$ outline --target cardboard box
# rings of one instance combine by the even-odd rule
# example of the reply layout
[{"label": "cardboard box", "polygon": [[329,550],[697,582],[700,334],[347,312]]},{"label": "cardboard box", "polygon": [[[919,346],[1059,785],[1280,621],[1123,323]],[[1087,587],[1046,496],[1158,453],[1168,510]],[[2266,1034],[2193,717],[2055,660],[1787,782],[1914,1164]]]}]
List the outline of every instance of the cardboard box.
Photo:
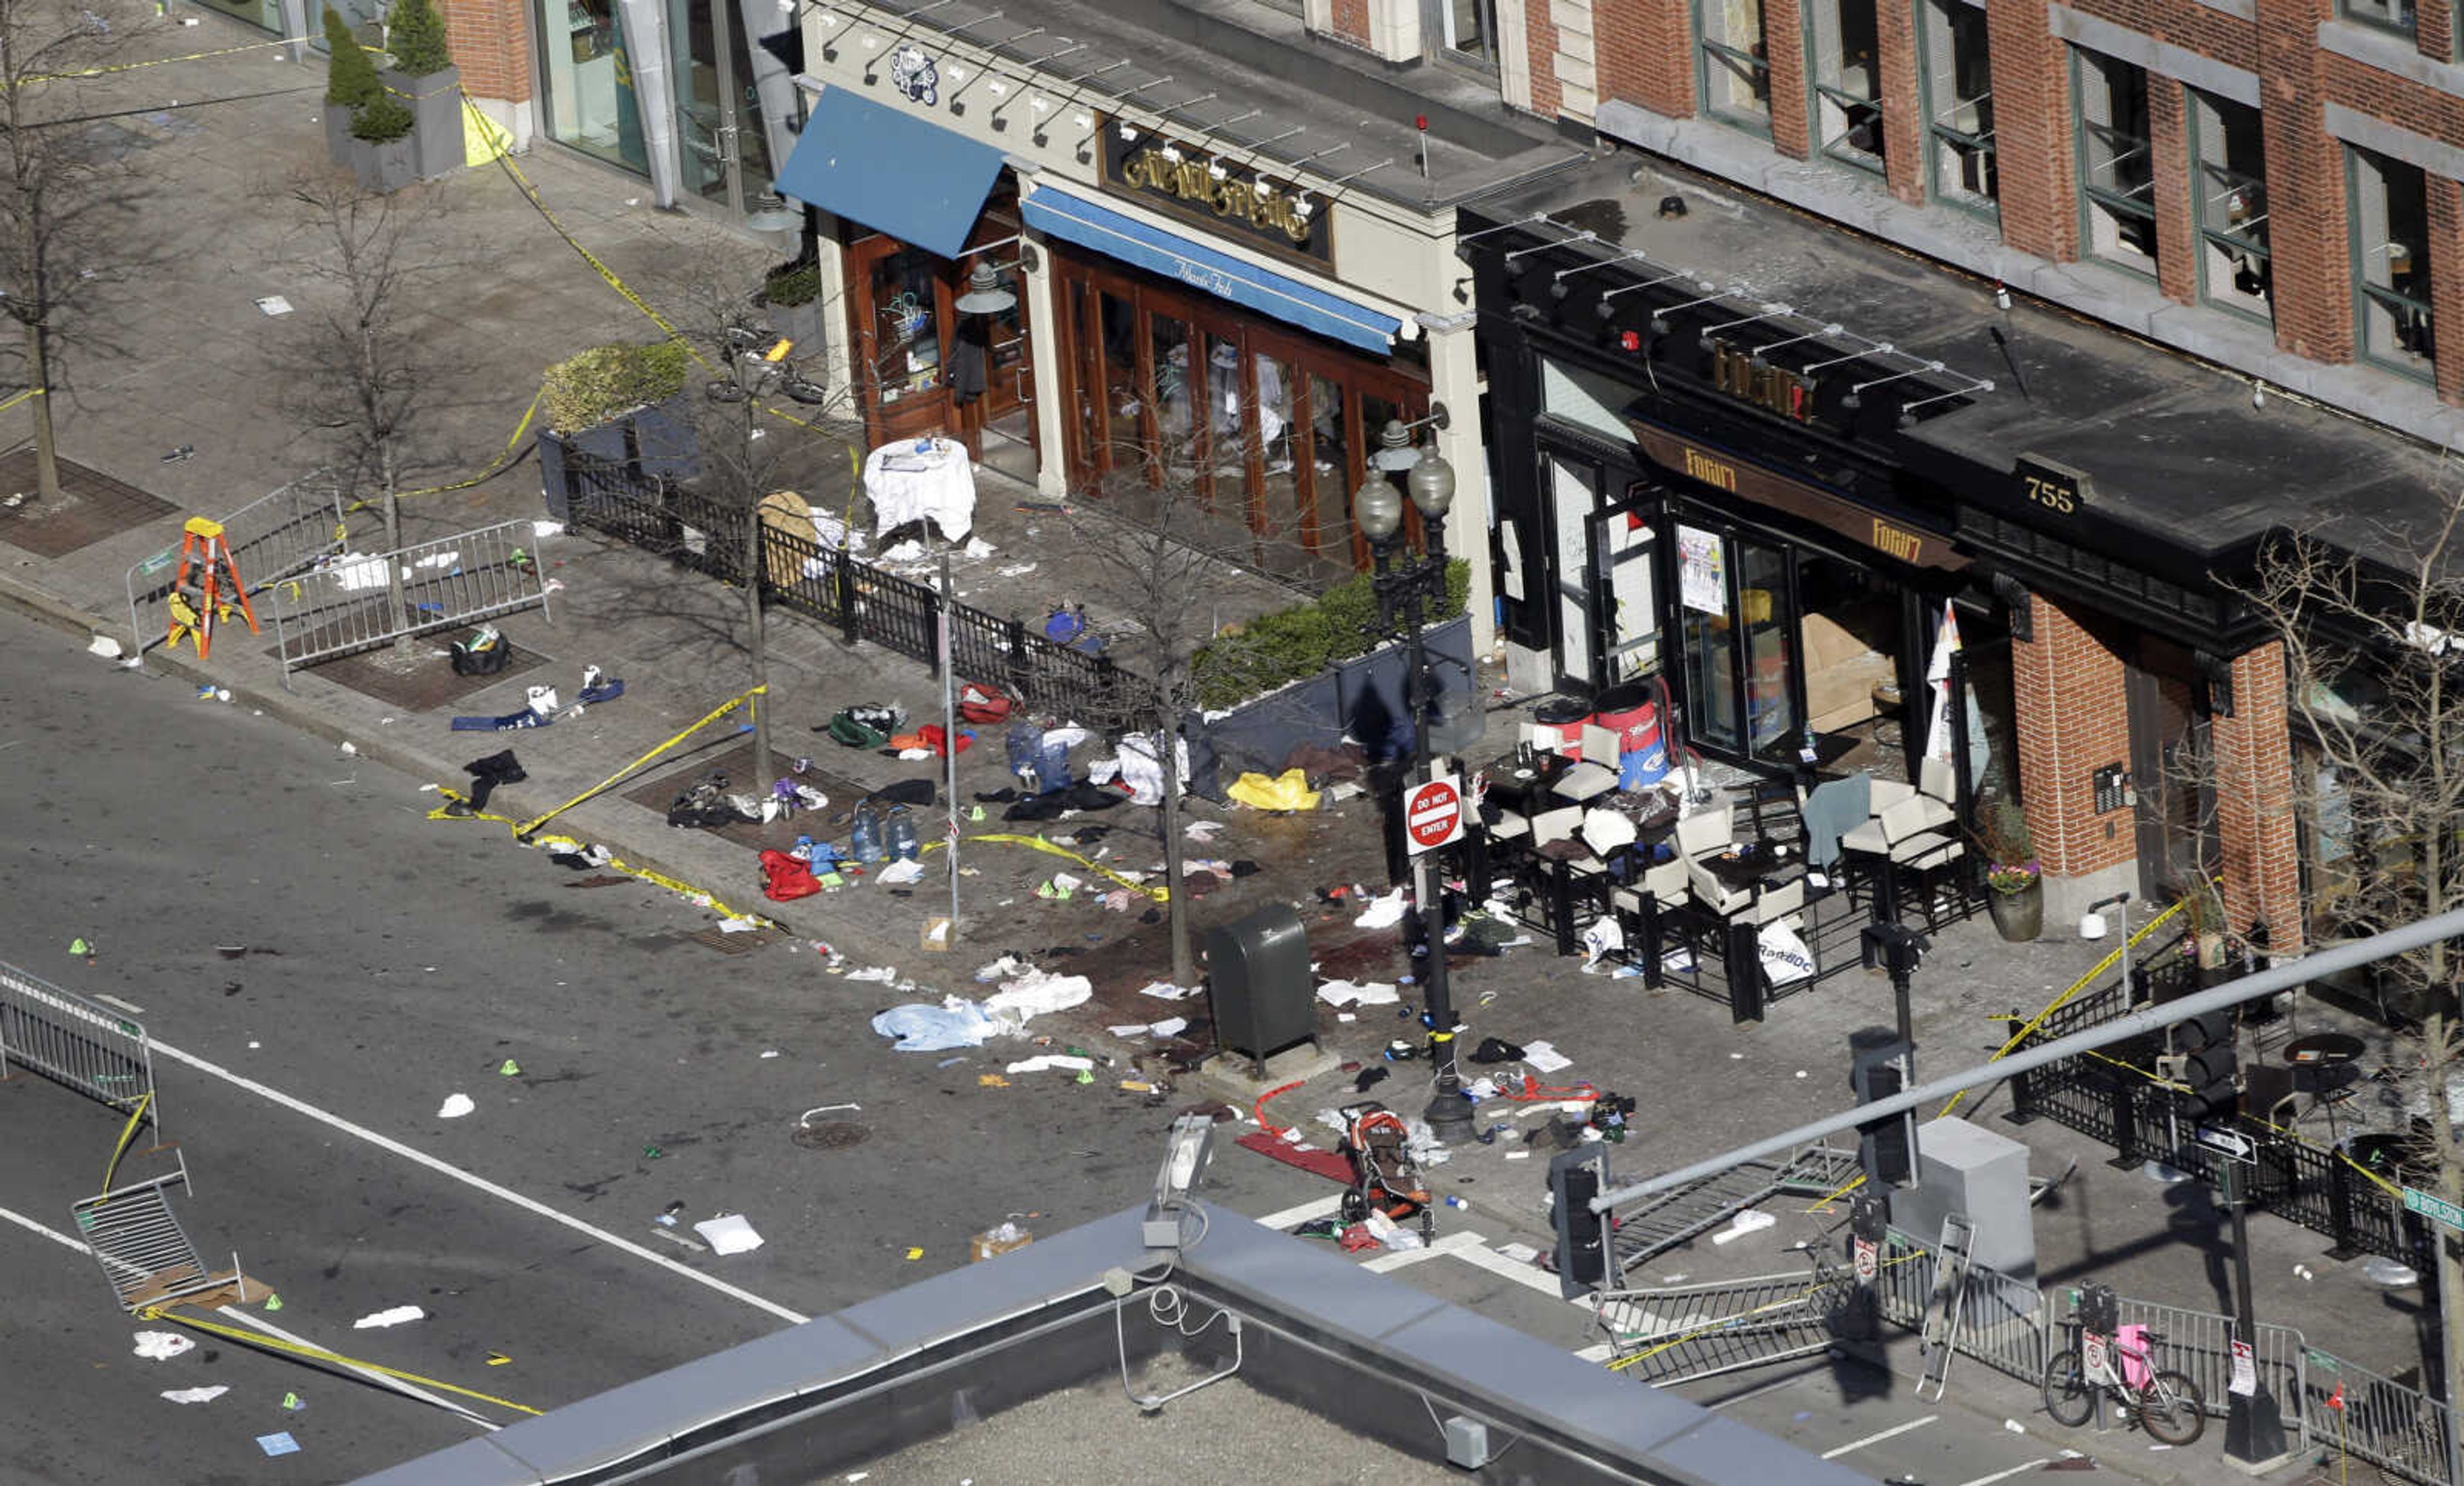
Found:
[{"label": "cardboard box", "polygon": [[973,1235],[970,1242],[971,1262],[979,1262],[1024,1247],[1032,1241],[1032,1233],[1014,1222],[1005,1222],[997,1227]]}]

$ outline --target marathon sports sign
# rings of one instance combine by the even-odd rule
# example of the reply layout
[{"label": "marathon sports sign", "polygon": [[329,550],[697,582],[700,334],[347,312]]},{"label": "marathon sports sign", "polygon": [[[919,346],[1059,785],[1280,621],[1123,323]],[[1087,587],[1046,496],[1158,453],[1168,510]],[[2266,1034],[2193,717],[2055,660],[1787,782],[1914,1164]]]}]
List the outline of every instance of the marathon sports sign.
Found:
[{"label": "marathon sports sign", "polygon": [[1407,790],[1405,808],[1405,824],[1410,852],[1416,855],[1452,843],[1463,838],[1464,826],[1461,795],[1452,776],[1437,775],[1429,781]]}]

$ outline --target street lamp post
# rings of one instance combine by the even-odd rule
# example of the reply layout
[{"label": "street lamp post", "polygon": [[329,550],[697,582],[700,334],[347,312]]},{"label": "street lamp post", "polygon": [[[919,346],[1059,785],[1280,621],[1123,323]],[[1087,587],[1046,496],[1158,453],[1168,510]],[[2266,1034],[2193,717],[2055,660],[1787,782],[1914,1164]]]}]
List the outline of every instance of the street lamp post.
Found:
[{"label": "street lamp post", "polygon": [[[1354,518],[1375,551],[1374,585],[1382,631],[1399,630],[1406,645],[1405,700],[1414,736],[1414,774],[1398,791],[1391,808],[1401,814],[1411,784],[1431,777],[1430,716],[1436,697],[1422,632],[1432,605],[1442,605],[1446,591],[1443,522],[1455,493],[1456,472],[1432,443],[1412,453],[1410,426],[1395,419],[1382,431],[1374,470],[1354,496]],[[1428,1055],[1434,1070],[1431,1100],[1423,1115],[1435,1136],[1444,1142],[1467,1138],[1473,1123],[1472,1103],[1463,1092],[1455,1050],[1455,1026],[1446,964],[1442,884],[1425,852],[1413,859],[1414,891],[1422,921]],[[1390,475],[1403,470],[1412,502],[1422,517],[1426,551],[1416,558],[1399,548],[1403,500]],[[1425,422],[1446,426],[1441,404]]]}]

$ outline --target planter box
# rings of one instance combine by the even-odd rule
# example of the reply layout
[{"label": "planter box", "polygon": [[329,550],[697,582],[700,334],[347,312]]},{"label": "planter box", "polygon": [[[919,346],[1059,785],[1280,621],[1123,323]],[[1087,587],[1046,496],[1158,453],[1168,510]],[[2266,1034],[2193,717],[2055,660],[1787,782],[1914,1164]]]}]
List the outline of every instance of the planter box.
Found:
[{"label": "planter box", "polygon": [[824,332],[820,302],[816,300],[797,305],[764,305],[767,321],[776,334],[794,342],[797,357],[810,366],[820,367]]},{"label": "planter box", "polygon": [[574,504],[591,502],[593,479],[610,481],[618,491],[634,492],[654,486],[659,477],[681,481],[699,473],[697,445],[680,395],[665,404],[638,408],[589,428],[568,433],[542,430],[538,439],[543,503],[551,519],[571,523]]},{"label": "planter box", "polygon": [[411,110],[416,120],[413,134],[416,179],[431,180],[463,167],[466,160],[466,142],[458,68],[449,67],[437,73],[414,78],[390,69],[382,70],[378,76],[386,89],[400,97]]},{"label": "planter box", "polygon": [[345,106],[331,103],[322,105],[322,115],[330,159],[334,165],[347,167],[352,164],[351,110]]},{"label": "planter box", "polygon": [[[1373,760],[1410,754],[1414,744],[1403,700],[1407,648],[1398,642],[1344,662],[1236,707],[1211,720],[1191,722],[1193,788],[1214,799],[1243,772],[1280,773],[1292,750],[1303,743],[1332,748],[1348,735],[1362,745]],[[1427,628],[1422,634],[1440,687],[1431,744],[1440,754],[1470,748],[1485,718],[1472,685],[1470,621],[1464,616]]]},{"label": "planter box", "polygon": [[416,179],[414,144],[409,136],[400,140],[378,143],[355,138],[351,140],[351,163],[361,189],[375,194],[389,194],[405,188]]}]

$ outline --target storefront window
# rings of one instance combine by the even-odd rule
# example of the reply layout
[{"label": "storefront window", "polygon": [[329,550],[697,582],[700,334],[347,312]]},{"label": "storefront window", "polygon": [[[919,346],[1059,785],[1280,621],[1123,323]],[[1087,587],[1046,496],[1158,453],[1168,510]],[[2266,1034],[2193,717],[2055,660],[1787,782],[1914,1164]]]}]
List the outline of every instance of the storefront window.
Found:
[{"label": "storefront window", "polygon": [[627,57],[625,27],[615,0],[541,0],[540,36],[550,135],[563,143],[637,172],[648,173],[649,161]]},{"label": "storefront window", "polygon": [[1631,438],[1630,428],[1617,410],[1631,401],[1632,392],[1615,380],[1544,358],[1541,362],[1541,389],[1543,412],[1622,444]]},{"label": "storefront window", "polygon": [[2190,89],[2189,121],[2194,164],[2194,207],[2202,240],[2202,294],[2210,303],[2263,317],[2271,314],[2272,281],[2263,142],[2259,109]]},{"label": "storefront window", "polygon": [[1102,295],[1099,329],[1108,392],[1108,439],[1101,469],[1134,468],[1146,444],[1141,429],[1154,390],[1139,376],[1134,306],[1129,299],[1108,294]]},{"label": "storefront window", "polygon": [[1350,491],[1344,482],[1350,432],[1342,387],[1325,376],[1312,374],[1309,382],[1311,470],[1313,520],[1306,535],[1313,553],[1350,552]]},{"label": "storefront window", "polygon": [[936,257],[912,247],[887,254],[873,264],[870,288],[876,316],[878,401],[886,412],[905,397],[924,394],[941,385],[941,351],[935,276]]},{"label": "storefront window", "polygon": [[2154,218],[2152,167],[2145,76],[2141,67],[2074,47],[2075,92],[2078,99],[2079,176],[2088,250],[2097,257],[2151,275],[2156,273],[2158,246]]},{"label": "storefront window", "polygon": [[1986,11],[1960,0],[1925,0],[1924,11],[1925,103],[1929,120],[1932,190],[1938,200],[1973,210],[1991,210],[1998,196],[1994,119]]},{"label": "storefront window", "polygon": [[1150,317],[1150,353],[1154,369],[1156,420],[1163,480],[1188,482],[1194,472],[1196,428],[1193,401],[1196,396],[1190,366],[1190,332],[1185,322],[1157,316]]},{"label": "storefront window", "polygon": [[1456,58],[1493,67],[1497,64],[1497,24],[1495,0],[1442,0],[1443,45],[1447,54]]},{"label": "storefront window", "polygon": [[1734,542],[1738,616],[1744,626],[1744,688],[1750,752],[1771,761],[1789,762],[1794,758],[1801,729],[1791,695],[1790,676],[1794,649],[1787,557],[1780,549],[1743,539]]},{"label": "storefront window", "polygon": [[1820,150],[1832,158],[1879,171],[1882,164],[1882,119],[1879,104],[1878,23],[1875,0],[1814,0],[1814,96]]},{"label": "storefront window", "polygon": [[2424,173],[2419,167],[2353,146],[2346,147],[2354,275],[2363,353],[2376,362],[2427,380],[2431,376],[2434,351]]},{"label": "storefront window", "polygon": [[1689,728],[1698,742],[1734,752],[1742,749],[1743,737],[1733,695],[1733,663],[1727,586],[1727,543],[1720,532],[1680,524],[1676,530],[1684,692],[1690,703]]},{"label": "storefront window", "polygon": [[1767,134],[1770,130],[1769,70],[1762,0],[1698,0],[1697,19],[1701,37],[1700,68],[1705,107],[1714,115]]},{"label": "storefront window", "polygon": [[1558,595],[1559,674],[1579,683],[1588,681],[1593,675],[1592,619],[1586,581],[1590,567],[1591,518],[1599,504],[1599,488],[1593,465],[1553,453],[1549,459]]}]

